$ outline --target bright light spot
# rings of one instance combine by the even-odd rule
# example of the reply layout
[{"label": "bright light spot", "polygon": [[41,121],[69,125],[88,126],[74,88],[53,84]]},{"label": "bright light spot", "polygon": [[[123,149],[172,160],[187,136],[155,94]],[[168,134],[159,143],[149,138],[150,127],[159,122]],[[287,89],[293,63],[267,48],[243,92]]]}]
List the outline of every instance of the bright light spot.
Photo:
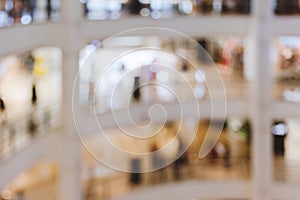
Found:
[{"label": "bright light spot", "polygon": [[7,1],[6,0],[5,9],[7,11],[11,11],[13,8],[13,1],[11,0]]},{"label": "bright light spot", "polygon": [[0,9],[0,27],[5,26],[6,26],[6,24],[8,16],[6,12],[5,11],[1,11]]},{"label": "bright light spot", "polygon": [[25,25],[26,25],[32,22],[32,17],[30,15],[26,14],[22,16],[21,19],[21,23]]},{"label": "bright light spot", "polygon": [[221,11],[222,9],[222,0],[214,0],[213,3],[213,9],[216,11]]},{"label": "bright light spot", "polygon": [[151,17],[154,19],[160,19],[162,16],[160,11],[154,10],[153,12],[152,10]]},{"label": "bright light spot", "polygon": [[204,83],[206,79],[205,72],[202,70],[198,69],[195,73],[195,78],[198,83]]},{"label": "bright light spot", "polygon": [[151,3],[150,7],[151,7],[152,10],[161,10],[163,7],[163,2],[160,0],[152,0]]},{"label": "bright light spot", "polygon": [[189,0],[184,0],[184,2],[183,0],[179,6],[180,6],[179,10],[180,9],[182,13],[187,14],[191,14],[193,10],[193,5],[191,1]]},{"label": "bright light spot", "polygon": [[274,135],[278,135],[282,136],[286,135],[288,130],[287,131],[287,126],[283,123],[282,123],[272,126],[272,132]]},{"label": "bright light spot", "polygon": [[242,125],[243,125],[241,120],[232,120],[230,124],[231,129],[234,131],[239,131],[241,129]]},{"label": "bright light spot", "polygon": [[154,58],[152,52],[150,51],[140,51],[136,52],[133,52],[124,56],[119,60],[123,62],[127,69],[128,68],[130,70],[135,68],[140,67],[144,65],[149,65],[153,62]]}]

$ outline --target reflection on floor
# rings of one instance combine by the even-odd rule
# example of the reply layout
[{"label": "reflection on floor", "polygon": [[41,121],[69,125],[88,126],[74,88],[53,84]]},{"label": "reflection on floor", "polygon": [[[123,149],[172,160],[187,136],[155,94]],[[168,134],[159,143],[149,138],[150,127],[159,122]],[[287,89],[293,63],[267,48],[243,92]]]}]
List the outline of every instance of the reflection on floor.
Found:
[{"label": "reflection on floor", "polygon": [[274,158],[274,167],[273,176],[275,181],[284,182],[288,182],[299,183],[300,181],[300,176],[299,178],[300,170],[300,160],[292,160],[281,157],[280,158],[279,156]]}]

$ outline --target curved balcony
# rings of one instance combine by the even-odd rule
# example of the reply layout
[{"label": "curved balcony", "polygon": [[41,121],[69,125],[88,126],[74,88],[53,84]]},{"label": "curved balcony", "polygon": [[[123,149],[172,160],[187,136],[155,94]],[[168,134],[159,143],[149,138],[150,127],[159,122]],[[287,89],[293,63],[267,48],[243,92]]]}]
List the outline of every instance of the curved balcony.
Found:
[{"label": "curved balcony", "polygon": [[[212,183],[217,191],[218,183],[223,186],[220,189],[224,190],[224,181],[225,179],[230,192],[235,187],[236,191],[234,195],[239,196],[239,198],[243,198],[247,197],[247,188],[250,186],[247,180],[249,177],[249,164],[247,160],[232,158],[231,161],[231,167],[224,167],[224,160],[222,159],[208,160],[210,159],[201,160],[197,163],[187,163],[180,166],[171,165],[161,170],[154,172],[142,174],[117,174],[100,177],[95,177],[85,182],[85,200],[99,199],[103,200],[108,199],[124,200],[128,199],[159,198],[170,199],[168,198],[176,199],[214,197],[211,192],[206,191],[205,187],[211,188],[208,186]],[[174,191],[176,191],[176,198],[174,195]],[[230,199],[233,195],[229,193]],[[221,192],[224,199],[224,192]],[[177,191],[183,191],[182,194]]]},{"label": "curved balcony", "polygon": [[38,109],[28,114],[23,116],[19,116],[19,119],[14,119],[14,121],[9,121],[1,126],[1,131],[0,142],[1,140],[0,158],[4,161],[15,154],[21,151],[27,146],[34,140],[42,135],[49,134],[56,131],[61,125],[60,114],[60,105],[54,105],[46,108]]}]

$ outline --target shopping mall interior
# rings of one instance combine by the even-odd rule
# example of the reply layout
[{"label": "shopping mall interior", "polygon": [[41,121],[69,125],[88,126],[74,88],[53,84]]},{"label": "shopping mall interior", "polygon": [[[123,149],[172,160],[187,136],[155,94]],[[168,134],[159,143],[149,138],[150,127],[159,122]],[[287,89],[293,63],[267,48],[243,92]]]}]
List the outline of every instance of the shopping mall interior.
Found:
[{"label": "shopping mall interior", "polygon": [[300,1],[295,0],[73,0],[0,0],[0,186],[0,200],[153,200],[297,200],[300,195]]}]

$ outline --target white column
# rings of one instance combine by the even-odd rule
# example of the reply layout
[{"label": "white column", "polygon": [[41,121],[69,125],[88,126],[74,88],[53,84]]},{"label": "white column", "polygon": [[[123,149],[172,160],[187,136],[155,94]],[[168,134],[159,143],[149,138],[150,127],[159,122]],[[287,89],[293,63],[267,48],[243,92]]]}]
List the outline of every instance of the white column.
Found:
[{"label": "white column", "polygon": [[252,85],[251,100],[252,114],[251,112],[252,129],[253,133],[252,138],[252,157],[253,161],[252,180],[253,191],[252,200],[271,200],[272,174],[272,137],[270,131],[271,119],[270,115],[271,103],[271,88],[272,84],[271,73],[270,51],[272,36],[271,28],[272,16],[272,0],[265,1],[253,0],[252,3],[253,5],[251,23],[251,31],[247,42],[246,55],[246,78],[251,81]]},{"label": "white column", "polygon": [[59,139],[60,139],[59,144],[64,147],[60,155],[59,164],[58,198],[60,200],[81,200],[83,190],[81,176],[81,163],[82,159],[81,156],[80,145],[75,128],[75,125],[73,121],[72,106],[72,97],[73,87],[79,67],[79,54],[80,44],[78,32],[80,29],[81,16],[83,15],[82,8],[79,0],[62,0],[62,30],[61,34],[63,43],[63,89],[62,112],[63,131]]}]

